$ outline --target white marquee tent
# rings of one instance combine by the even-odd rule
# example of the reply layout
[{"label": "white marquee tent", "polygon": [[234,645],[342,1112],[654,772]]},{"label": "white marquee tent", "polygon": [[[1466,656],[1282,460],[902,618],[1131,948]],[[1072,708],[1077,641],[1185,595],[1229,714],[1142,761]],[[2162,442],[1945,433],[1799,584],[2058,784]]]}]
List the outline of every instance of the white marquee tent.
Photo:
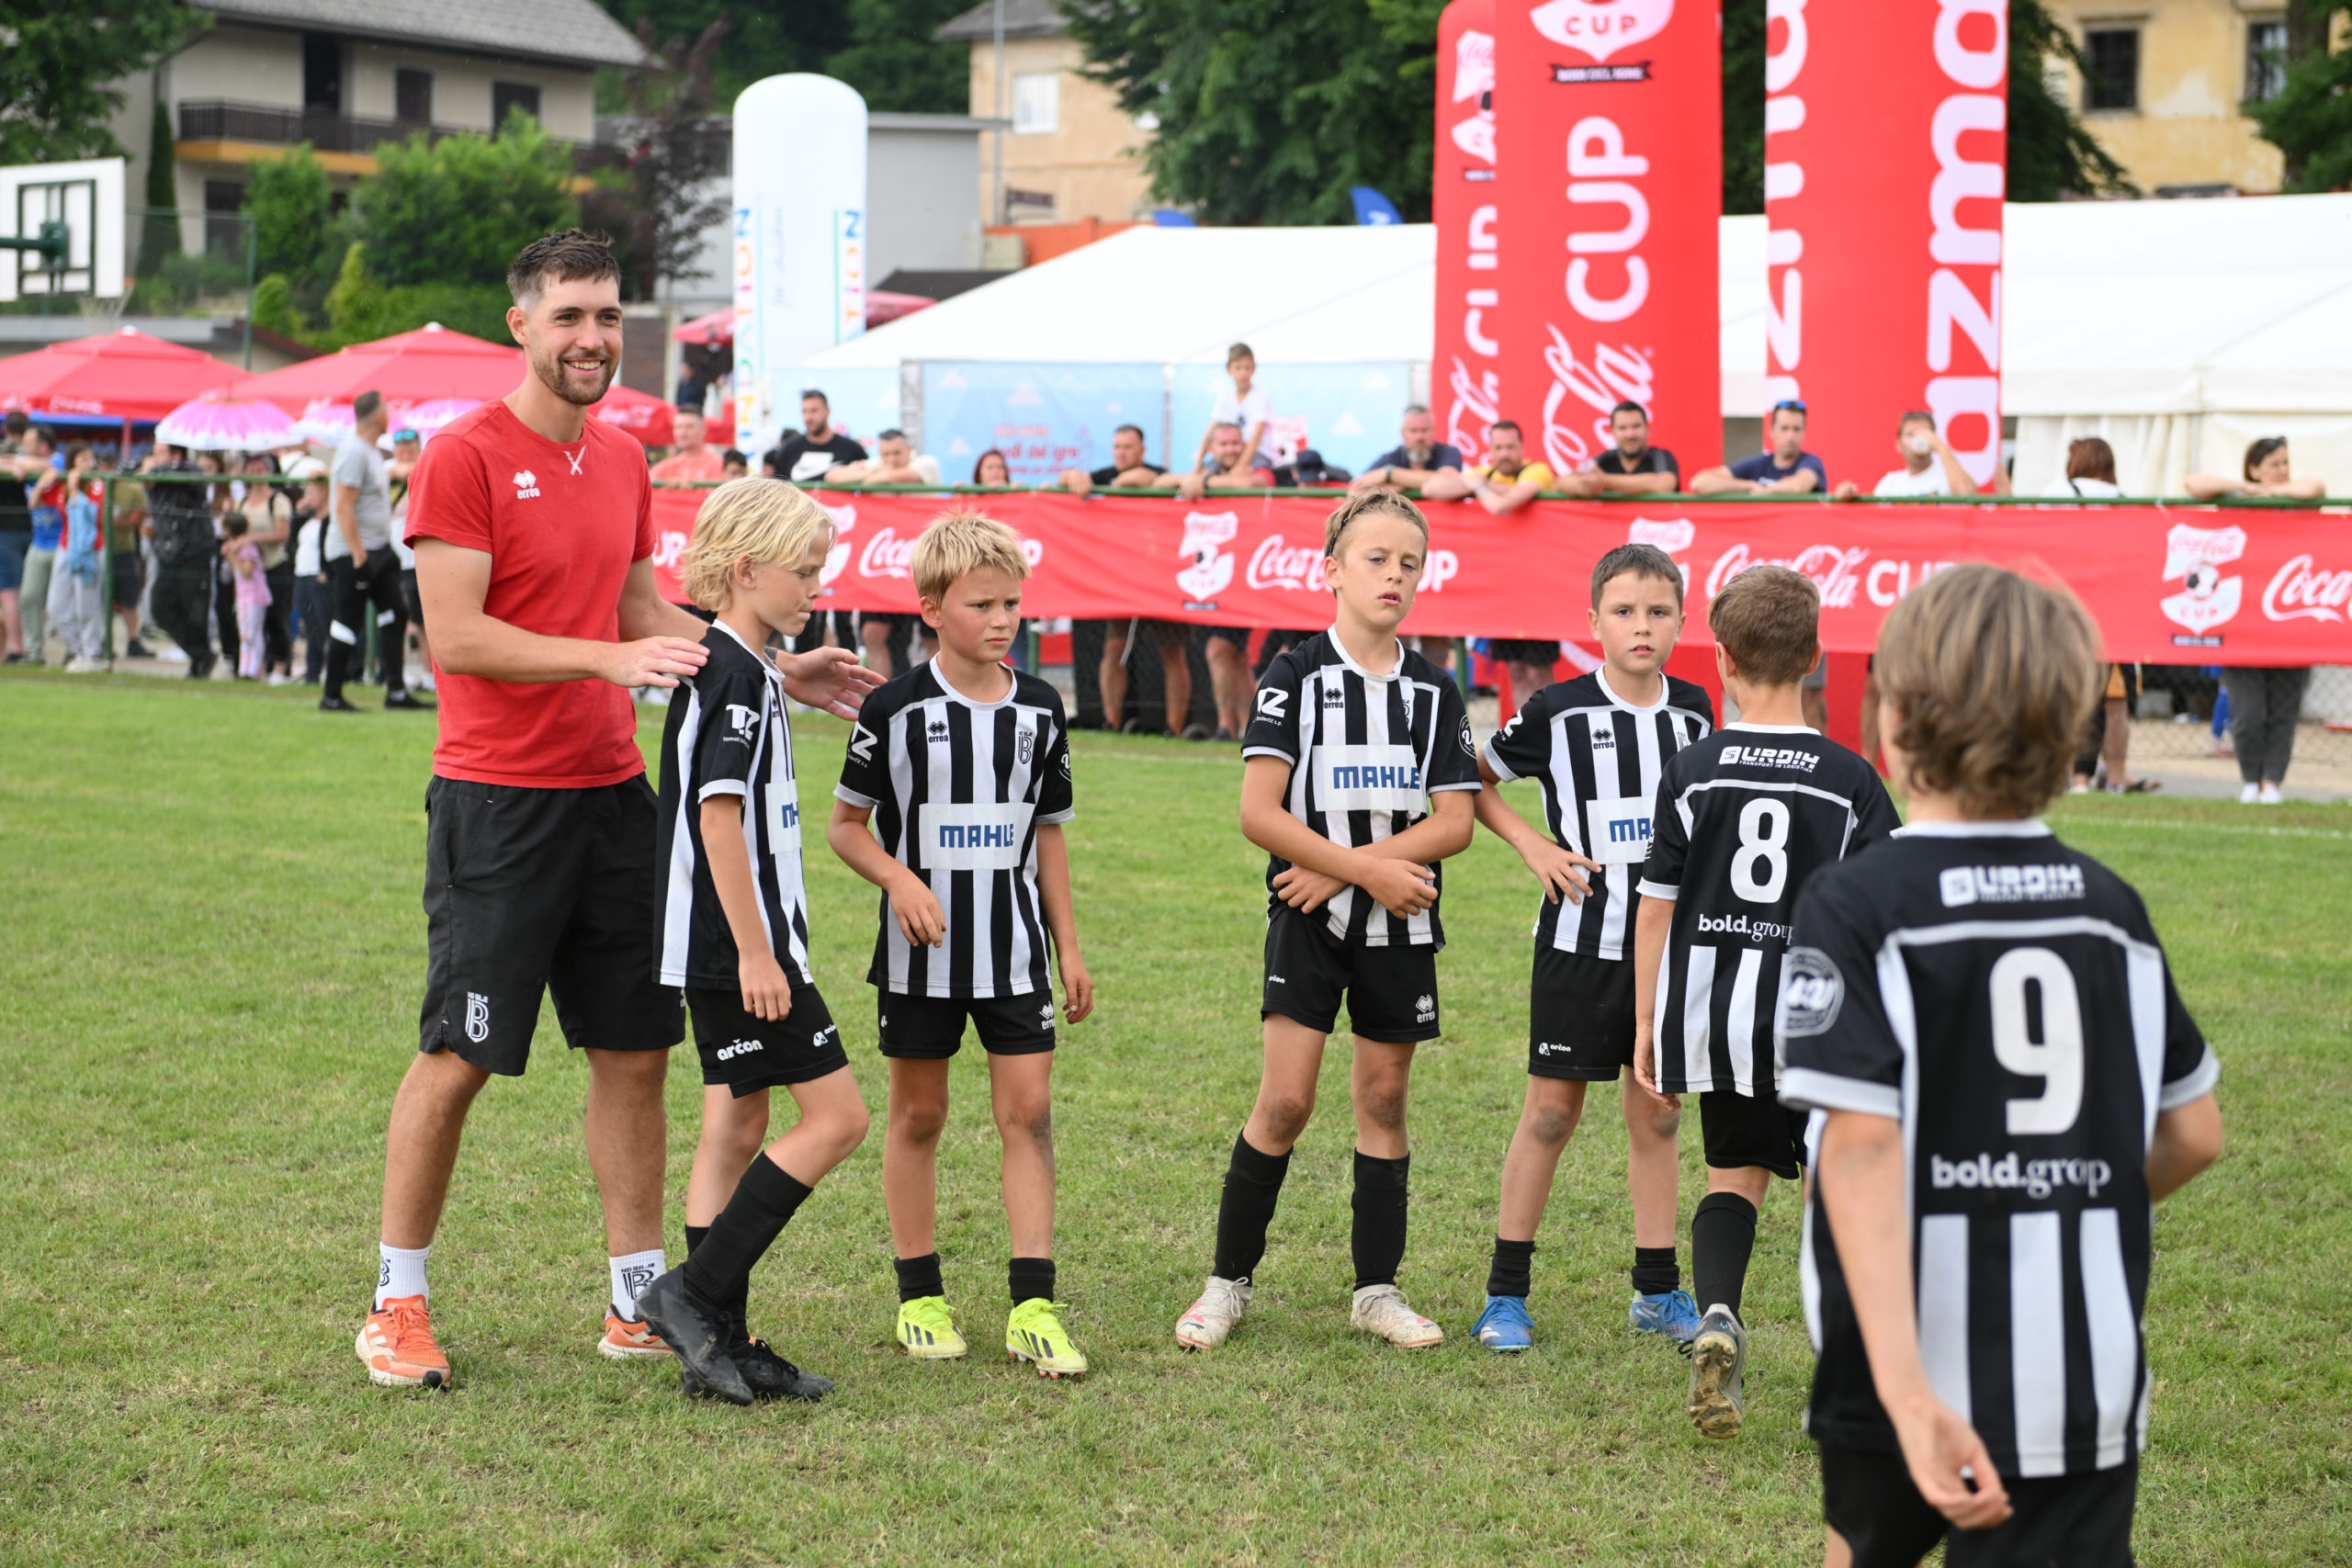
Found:
[{"label": "white marquee tent", "polygon": [[[2004,304],[2005,409],[2017,417],[2018,487],[2040,491],[2060,475],[2067,439],[2102,434],[2114,445],[2127,491],[2174,491],[2188,470],[2234,472],[2245,444],[2257,434],[2289,434],[2299,470],[2352,492],[2352,195],[2237,199],[2014,205],[2007,209]],[[1227,344],[1248,340],[1265,367],[1408,361],[1422,389],[1430,355],[1435,232],[1428,226],[1282,229],[1136,228],[899,320],[816,356],[802,372],[885,372],[908,362],[989,361],[1036,364],[1220,365]],[[1722,220],[1722,412],[1754,419],[1763,400],[1765,305],[1763,220]]]}]

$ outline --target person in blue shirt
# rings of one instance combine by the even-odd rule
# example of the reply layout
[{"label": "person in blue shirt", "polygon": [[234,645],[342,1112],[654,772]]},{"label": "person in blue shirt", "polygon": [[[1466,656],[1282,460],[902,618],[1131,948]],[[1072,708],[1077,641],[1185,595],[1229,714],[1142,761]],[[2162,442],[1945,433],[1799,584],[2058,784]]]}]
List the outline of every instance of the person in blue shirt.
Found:
[{"label": "person in blue shirt", "polygon": [[1408,404],[1403,414],[1399,445],[1378,457],[1351,485],[1351,491],[1361,492],[1378,489],[1420,489],[1441,471],[1453,470],[1458,475],[1465,465],[1459,448],[1435,439],[1435,423],[1430,411],[1425,404]]},{"label": "person in blue shirt", "polygon": [[1688,486],[1692,493],[1783,491],[1794,493],[1826,492],[1831,487],[1821,459],[1803,450],[1806,423],[1806,405],[1796,400],[1784,400],[1775,404],[1767,418],[1770,449],[1729,466],[1716,466],[1697,473]]}]

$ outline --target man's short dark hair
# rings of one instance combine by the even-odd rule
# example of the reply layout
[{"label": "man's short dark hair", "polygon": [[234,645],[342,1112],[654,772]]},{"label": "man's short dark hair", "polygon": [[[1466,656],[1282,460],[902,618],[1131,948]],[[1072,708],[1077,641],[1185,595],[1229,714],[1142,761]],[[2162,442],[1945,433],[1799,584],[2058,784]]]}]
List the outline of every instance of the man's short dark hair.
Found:
[{"label": "man's short dark hair", "polygon": [[1931,412],[1921,410],[1910,410],[1905,412],[1898,417],[1897,434],[1913,422],[1924,422],[1931,431],[1939,428],[1936,417]]},{"label": "man's short dark hair", "polygon": [[506,275],[510,295],[518,306],[537,298],[550,282],[619,280],[620,269],[607,235],[574,227],[545,235],[525,246],[514,257]]},{"label": "man's short dark hair", "polygon": [[906,434],[903,429],[893,427],[881,430],[876,437],[876,442],[897,439],[906,439]]},{"label": "man's short dark hair", "polygon": [[1602,557],[1594,569],[1591,579],[1591,604],[1598,610],[1605,586],[1619,576],[1629,574],[1657,578],[1673,585],[1679,605],[1684,592],[1681,571],[1670,557],[1655,546],[1645,544],[1627,544],[1611,549]]},{"label": "man's short dark hair", "polygon": [[722,450],[722,465],[732,463],[740,463],[748,467],[750,459],[744,452],[731,447]]},{"label": "man's short dark hair", "polygon": [[12,411],[6,414],[5,420],[0,420],[0,431],[10,440],[21,439],[29,426],[29,420],[22,411]]},{"label": "man's short dark hair", "polygon": [[1506,419],[1493,422],[1487,426],[1489,438],[1495,431],[1508,430],[1523,437],[1523,431],[1516,422]]},{"label": "man's short dark hair", "polygon": [[1637,401],[1627,400],[1618,403],[1610,411],[1612,421],[1617,414],[1630,412],[1638,414],[1647,424],[1648,417],[1645,408]]},{"label": "man's short dark hair", "polygon": [[356,421],[364,421],[372,417],[382,408],[384,400],[381,392],[370,389],[363,391],[356,396],[353,401],[353,409]]},{"label": "man's short dark hair", "polygon": [[814,400],[830,409],[830,402],[825,391],[815,388],[807,388],[800,392],[800,401]]},{"label": "man's short dark hair", "polygon": [[682,415],[692,415],[698,418],[707,417],[705,409],[698,403],[682,403],[675,406],[673,414]]},{"label": "man's short dark hair", "polygon": [[1137,424],[1126,423],[1114,427],[1114,435],[1124,433],[1132,433],[1139,442],[1148,442],[1148,438],[1142,429]]}]

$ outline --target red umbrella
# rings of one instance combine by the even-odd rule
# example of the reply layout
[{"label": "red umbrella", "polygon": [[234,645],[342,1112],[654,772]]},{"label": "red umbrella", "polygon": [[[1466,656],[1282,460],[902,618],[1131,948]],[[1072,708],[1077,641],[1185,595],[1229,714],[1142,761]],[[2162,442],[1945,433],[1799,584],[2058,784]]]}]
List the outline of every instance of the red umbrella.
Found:
[{"label": "red umbrella", "polygon": [[[412,404],[450,397],[486,400],[513,392],[525,370],[520,348],[494,344],[432,323],[419,329],[362,344],[243,380],[237,389],[240,396],[266,398],[298,418],[314,404],[347,404],[361,391],[374,389],[394,403]],[[665,401],[615,384],[596,408],[596,417],[620,426],[648,445],[667,445],[673,434]]]},{"label": "red umbrella", "polygon": [[37,418],[45,415],[146,423],[158,421],[186,402],[240,380],[246,373],[198,350],[164,342],[126,327],[117,333],[69,341],[0,361],[0,408],[22,410]]},{"label": "red umbrella", "polygon": [[[692,344],[727,344],[732,341],[734,331],[734,313],[731,307],[687,321],[674,328],[672,336],[679,343]],[[866,321],[868,327],[878,326],[937,303],[931,298],[874,288],[866,293]]]}]

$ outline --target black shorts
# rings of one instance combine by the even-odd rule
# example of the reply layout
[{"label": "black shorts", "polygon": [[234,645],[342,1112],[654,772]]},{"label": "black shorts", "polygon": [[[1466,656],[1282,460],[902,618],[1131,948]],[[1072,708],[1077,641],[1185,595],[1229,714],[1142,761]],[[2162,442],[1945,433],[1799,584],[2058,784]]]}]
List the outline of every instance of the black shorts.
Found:
[{"label": "black shorts", "polygon": [[992,1055],[1027,1055],[1047,1053],[1057,1048],[1055,1009],[1050,990],[996,998],[941,998],[876,990],[880,1054],[890,1058],[944,1060],[959,1051],[967,1021],[976,1029],[984,1050]]},{"label": "black shorts", "polygon": [[[1549,671],[1561,658],[1558,642],[1532,639],[1490,639],[1488,657],[1496,661],[1539,666]],[[1518,697],[1532,694],[1513,694]]]},{"label": "black shorts", "polygon": [[1634,981],[1632,959],[1612,961],[1544,946],[1535,952],[1530,989],[1528,1070],[1531,1076],[1585,1081],[1614,1081],[1633,1062],[1634,1038]]},{"label": "black shorts", "polygon": [[685,995],[707,1086],[726,1085],[738,1099],[772,1086],[809,1082],[849,1066],[839,1030],[820,993],[812,984],[796,979],[790,982],[790,1008],[783,1021],[764,1021],[744,1009],[739,987],[687,987]]},{"label": "black shorts", "polygon": [[1246,626],[1204,626],[1200,628],[1202,644],[1204,649],[1211,641],[1222,640],[1238,647],[1246,653],[1252,629]]},{"label": "black shorts", "polygon": [[136,609],[143,585],[143,561],[135,550],[122,550],[110,556],[110,606],[119,609]]},{"label": "black shorts", "polygon": [[1325,1035],[1333,1032],[1343,996],[1355,1036],[1378,1042],[1411,1044],[1441,1034],[1433,945],[1352,946],[1329,934],[1323,911],[1305,915],[1285,906],[1271,915],[1267,932],[1261,1016],[1280,1014]]},{"label": "black shorts", "polygon": [[661,916],[656,797],[642,773],[617,784],[581,789],[525,788],[433,778],[427,791],[426,866],[423,904],[428,921],[428,976],[421,1017],[421,1050],[447,1049],[480,1069],[510,1077],[524,1073],[544,993],[551,990],[559,1021],[572,1049],[668,1050],[684,1033],[679,991],[656,983],[653,956]]},{"label": "black shorts", "polygon": [[1734,1091],[1714,1091],[1699,1094],[1705,1162],[1711,1168],[1762,1168],[1785,1179],[1800,1179],[1806,1160],[1805,1139],[1808,1112],[1788,1109],[1773,1097],[1747,1096]]},{"label": "black shorts", "polygon": [[1824,1517],[1851,1548],[1853,1568],[1911,1568],[1939,1541],[1946,1545],[1946,1568],[1994,1568],[1997,1565],[2062,1565],[2065,1568],[2133,1568],[2130,1540],[2136,1495],[2137,1459],[2089,1474],[2032,1479],[2002,1478],[2015,1512],[2003,1525],[1982,1530],[1957,1530],[1919,1495],[1900,1452],[1825,1446],[1821,1450]]},{"label": "black shorts", "polygon": [[411,625],[422,629],[424,626],[424,618],[415,570],[409,568],[401,570],[401,576],[402,601]]}]

